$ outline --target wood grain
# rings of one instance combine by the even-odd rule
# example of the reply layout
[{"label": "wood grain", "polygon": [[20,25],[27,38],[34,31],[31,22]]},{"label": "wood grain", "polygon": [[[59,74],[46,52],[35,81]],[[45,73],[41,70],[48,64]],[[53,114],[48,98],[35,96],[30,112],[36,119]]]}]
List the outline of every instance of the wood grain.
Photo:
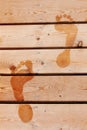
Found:
[{"label": "wood grain", "polygon": [[[0,23],[18,23],[31,22],[29,23],[36,22],[55,22],[55,17],[58,15],[66,14],[66,13],[73,18],[74,21],[87,21],[87,0],[66,0],[66,3],[62,2],[64,1],[56,0],[48,0],[48,2],[45,0],[31,0],[33,1],[25,0],[2,0],[4,1],[0,1]],[[68,19],[67,20],[68,22]]]},{"label": "wood grain", "polygon": [[5,47],[3,48],[10,47],[28,47],[67,47],[65,46],[72,47],[76,47],[78,46],[78,42],[81,41],[83,42],[82,47],[87,46],[87,38],[86,40],[87,34],[87,24],[75,24],[69,25],[71,24],[63,25],[65,24],[57,25],[59,24],[48,25],[50,24],[46,25],[42,24],[44,25],[29,25],[25,26],[23,25],[11,26],[13,25],[7,26],[0,26],[0,48]]},{"label": "wood grain", "polygon": [[[53,50],[9,50],[1,50],[0,53],[0,73],[10,73],[8,74],[15,73],[82,73],[80,72],[85,73],[87,72],[87,53],[86,49],[73,49],[69,50],[61,49],[57,49]],[[25,63],[29,61],[33,64],[31,65],[27,65],[27,63]],[[12,72],[12,71],[12,66],[14,70],[14,72]],[[69,60],[69,62],[67,65],[67,60]],[[31,70],[30,71],[30,66],[33,69]]]},{"label": "wood grain", "polygon": [[32,108],[33,112],[33,117],[31,121],[27,123],[22,122],[18,114],[19,105],[17,104],[0,104],[0,123],[1,121],[0,128],[2,130],[7,130],[11,129],[16,130],[20,130],[18,129],[25,130],[29,129],[32,130],[36,130],[40,129],[45,130],[87,130],[87,104],[76,104],[78,105],[72,104],[39,104],[30,104]]},{"label": "wood grain", "polygon": [[[24,98],[24,101],[87,101],[87,76],[37,76],[32,79],[24,83],[22,87],[23,89],[21,93],[22,93],[22,97]],[[0,101],[15,101],[20,100],[20,91],[22,80],[20,80],[20,83],[18,81],[14,90],[13,86],[12,88],[11,79],[13,77],[7,76],[9,77],[4,76],[6,77],[0,77]],[[19,97],[15,96],[17,91],[18,93],[19,91]],[[25,78],[26,80],[26,77]]]}]

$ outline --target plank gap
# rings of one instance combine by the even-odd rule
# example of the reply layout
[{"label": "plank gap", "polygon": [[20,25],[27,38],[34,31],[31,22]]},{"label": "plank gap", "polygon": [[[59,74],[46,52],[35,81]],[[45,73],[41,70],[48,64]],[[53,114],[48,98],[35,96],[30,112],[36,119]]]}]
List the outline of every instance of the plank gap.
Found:
[{"label": "plank gap", "polygon": [[0,104],[87,104],[87,101],[0,101]]},{"label": "plank gap", "polygon": [[69,46],[65,47],[61,46],[59,47],[1,47],[0,50],[38,50],[38,49],[42,50],[49,49],[49,50],[54,49],[80,49],[78,48],[83,49],[87,49],[87,46],[73,46],[75,47]]},{"label": "plank gap", "polygon": [[87,21],[63,21],[59,22],[36,22],[32,23],[34,22],[31,23],[29,22],[30,23],[26,22],[22,23],[24,22],[20,23],[0,23],[0,27],[2,25],[6,26],[4,25],[10,25],[8,26],[13,25],[42,25],[55,24],[87,24]]},{"label": "plank gap", "polygon": [[79,75],[83,76],[87,76],[87,73],[82,73],[84,72],[80,73],[24,73],[26,74],[22,73],[21,74],[17,73],[12,73],[14,74],[6,73],[0,73],[0,76],[81,76]]}]

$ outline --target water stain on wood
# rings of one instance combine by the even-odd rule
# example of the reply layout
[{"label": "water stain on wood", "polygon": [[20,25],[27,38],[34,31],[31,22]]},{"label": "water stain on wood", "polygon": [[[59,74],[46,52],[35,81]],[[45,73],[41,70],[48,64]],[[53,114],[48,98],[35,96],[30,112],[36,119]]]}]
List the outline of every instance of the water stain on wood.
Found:
[{"label": "water stain on wood", "polygon": [[37,39],[38,40],[40,40],[39,36]]},{"label": "water stain on wood", "polygon": [[77,45],[77,47],[80,47],[80,49],[83,45],[83,41],[79,41]]},{"label": "water stain on wood", "polygon": [[[23,101],[24,100],[23,91],[23,87],[26,82],[32,80],[34,76],[12,76],[10,81],[11,83],[12,88],[14,93],[14,95],[17,101]],[[24,62],[23,61],[21,62],[20,63],[16,68],[14,65],[10,66],[10,68],[11,72],[16,74],[16,73],[20,74],[18,73],[33,73],[32,66],[33,66],[31,61],[29,60],[28,60]],[[24,69],[18,70],[19,69],[20,69],[24,64],[27,68],[28,69]]]},{"label": "water stain on wood", "polygon": [[18,113],[19,117],[20,118],[22,122],[27,123],[31,121],[33,117],[33,111],[31,105],[25,104],[20,104],[18,109]]},{"label": "water stain on wood", "polygon": [[44,89],[44,87],[42,86],[38,88],[40,89],[39,90],[43,91]]},{"label": "water stain on wood", "polygon": [[[66,44],[65,42],[66,47],[73,46],[77,35],[78,29],[76,25],[74,24],[57,24],[56,23],[55,28],[57,31],[64,32],[66,35],[67,33],[66,40]],[[63,52],[57,56],[56,62],[58,66],[63,67],[61,68],[67,67],[70,63],[70,49],[65,49],[67,50],[63,50],[65,51]],[[63,15],[58,16],[57,14],[56,19],[57,23],[58,22],[62,21],[63,18],[65,22],[65,18],[67,21],[67,19],[72,22],[73,20],[70,15],[63,14],[65,15]]]}]

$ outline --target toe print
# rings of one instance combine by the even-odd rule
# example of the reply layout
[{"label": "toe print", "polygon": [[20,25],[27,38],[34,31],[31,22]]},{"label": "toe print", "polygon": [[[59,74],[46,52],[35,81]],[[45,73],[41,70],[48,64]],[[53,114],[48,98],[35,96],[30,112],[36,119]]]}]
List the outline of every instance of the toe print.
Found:
[{"label": "toe print", "polygon": [[[66,47],[73,46],[77,35],[78,30],[76,25],[74,24],[56,24],[55,27],[56,30],[61,32],[65,32],[63,33],[67,34],[66,39],[66,44],[65,42]],[[65,49],[67,50],[63,50],[65,51],[63,52],[57,56],[56,62],[58,66],[63,67],[61,68],[67,67],[70,63],[70,49]],[[65,15],[56,16],[56,21],[59,22],[63,20],[61,19],[68,19],[71,23],[73,20],[69,15],[63,14]]]},{"label": "toe print", "polygon": [[[34,76],[12,76],[10,81],[11,83],[12,88],[14,93],[14,95],[17,101],[23,101],[24,100],[23,91],[23,87],[26,82],[34,78],[32,77]],[[17,67],[13,66],[10,67],[11,72],[14,73],[33,73],[32,66],[32,62],[28,60],[24,62],[20,62],[20,63]],[[22,69],[18,71],[18,69],[19,69],[24,65],[28,68],[26,69]]]}]

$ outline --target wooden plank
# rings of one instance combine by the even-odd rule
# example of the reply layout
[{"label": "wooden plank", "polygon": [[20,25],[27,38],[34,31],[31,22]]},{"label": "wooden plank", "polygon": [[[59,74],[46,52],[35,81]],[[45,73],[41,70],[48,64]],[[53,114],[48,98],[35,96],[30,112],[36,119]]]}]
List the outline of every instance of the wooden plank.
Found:
[{"label": "wooden plank", "polygon": [[69,21],[71,20],[78,21],[87,21],[87,0],[66,0],[66,3],[63,2],[63,0],[62,1],[58,0],[47,0],[49,1],[43,0],[31,0],[33,1],[25,0],[2,0],[4,1],[0,1],[0,23],[19,23],[28,22],[32,23],[33,22],[54,22],[56,21],[56,17],[61,15],[65,15],[66,13],[70,17],[63,19]]},{"label": "wooden plank", "polygon": [[0,53],[0,73],[10,73],[8,74],[15,73],[48,73],[86,73],[87,71],[87,50],[85,49],[55,49],[53,50],[9,50],[1,50]]},{"label": "wooden plank", "polygon": [[[28,105],[10,104],[0,104],[0,122],[1,122],[0,126],[0,130],[11,130],[9,129],[16,130],[20,130],[18,129],[25,130],[29,129],[32,130],[67,130],[87,130],[87,104],[52,104],[32,104]],[[24,122],[24,121],[20,119],[20,113],[22,118],[22,119],[26,118],[31,115],[29,108],[31,108],[33,112],[33,114],[32,119],[27,122]],[[21,109],[21,114],[20,112]]]},{"label": "wooden plank", "polygon": [[67,24],[69,25],[61,24],[46,25],[42,24],[44,25],[31,25],[23,26],[25,25],[9,26],[0,26],[0,48],[3,47],[67,47],[65,46],[72,47],[76,47],[78,46],[78,42],[80,41],[84,42],[82,44],[83,48],[85,46],[87,46],[87,38],[86,40],[87,34],[87,24]]},{"label": "wooden plank", "polygon": [[9,77],[11,76],[6,77],[0,77],[0,101],[34,101],[87,101],[87,76],[37,76],[31,79],[30,81],[29,77],[23,77],[22,75],[22,78],[18,76],[14,77]]}]

